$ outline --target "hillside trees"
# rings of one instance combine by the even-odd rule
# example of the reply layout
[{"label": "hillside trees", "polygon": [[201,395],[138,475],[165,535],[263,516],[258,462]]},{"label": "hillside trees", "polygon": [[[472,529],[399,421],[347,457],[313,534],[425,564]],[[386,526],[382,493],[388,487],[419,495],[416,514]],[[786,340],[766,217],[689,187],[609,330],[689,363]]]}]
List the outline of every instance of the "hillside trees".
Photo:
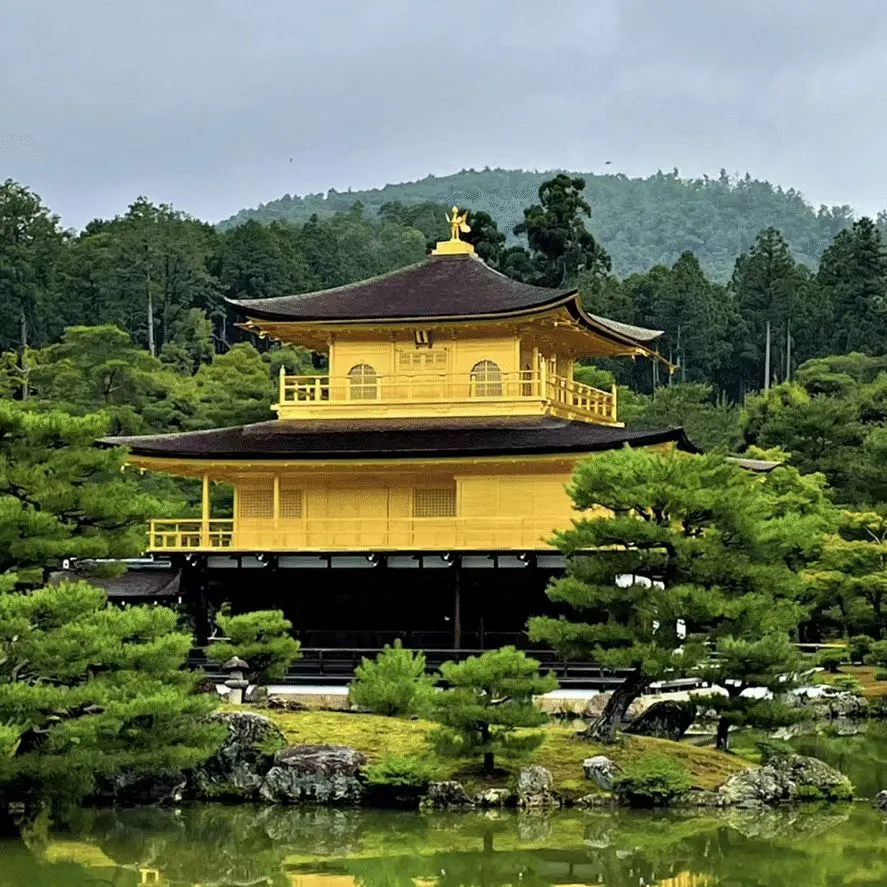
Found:
[{"label": "hillside trees", "polygon": [[[59,219],[51,213],[38,196],[24,186],[8,179],[0,187],[0,349],[17,349],[20,356],[19,372],[27,377],[27,348],[47,332],[45,322],[51,313],[49,303],[53,290],[55,266],[67,237],[60,227]],[[27,394],[26,384],[22,390]]]},{"label": "hillside trees", "polygon": [[[548,597],[570,608],[570,618],[537,617],[530,621],[530,637],[569,655],[582,655],[610,668],[629,669],[627,679],[616,691],[589,735],[610,742],[630,703],[655,679],[689,672],[707,656],[703,641],[739,641],[787,635],[795,630],[803,614],[797,602],[801,589],[800,571],[818,553],[817,546],[831,516],[819,481],[801,478],[797,473],[756,476],[717,455],[689,458],[677,452],[666,455],[626,449],[590,459],[576,468],[569,492],[580,515],[573,528],[558,533],[554,542],[568,557],[567,574],[549,585]],[[687,636],[682,642],[677,633],[678,619],[685,620]]]}]

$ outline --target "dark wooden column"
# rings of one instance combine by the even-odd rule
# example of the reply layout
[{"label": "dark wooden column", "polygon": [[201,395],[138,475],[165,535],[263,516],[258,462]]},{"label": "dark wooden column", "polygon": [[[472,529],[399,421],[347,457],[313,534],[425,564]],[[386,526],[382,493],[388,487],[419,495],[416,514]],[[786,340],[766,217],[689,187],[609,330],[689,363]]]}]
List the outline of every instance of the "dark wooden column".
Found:
[{"label": "dark wooden column", "polygon": [[461,649],[461,635],[462,631],[461,612],[461,582],[462,578],[461,559],[457,558],[454,564],[454,622],[453,645],[455,650]]}]

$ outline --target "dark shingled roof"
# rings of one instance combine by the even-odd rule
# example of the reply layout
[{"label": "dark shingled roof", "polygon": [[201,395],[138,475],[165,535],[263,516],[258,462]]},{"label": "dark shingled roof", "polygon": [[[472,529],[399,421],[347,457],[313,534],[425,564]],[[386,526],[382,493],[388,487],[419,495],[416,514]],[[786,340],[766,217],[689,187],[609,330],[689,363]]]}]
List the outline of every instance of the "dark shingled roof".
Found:
[{"label": "dark shingled roof", "polygon": [[661,335],[661,331],[650,330],[583,313],[578,303],[578,290],[543,288],[515,281],[490,268],[475,256],[431,256],[422,262],[381,276],[324,291],[256,300],[225,300],[244,316],[260,320],[300,322],[371,321],[376,320],[461,318],[506,315],[565,304],[590,326],[639,342],[649,342]]},{"label": "dark shingled roof", "polygon": [[151,436],[106,438],[99,442],[103,445],[126,445],[135,456],[176,458],[297,459],[423,458],[486,455],[568,454],[614,449],[626,444],[644,446],[673,442],[683,450],[697,452],[680,428],[654,431],[634,430],[542,416],[538,417],[483,418],[348,420],[277,420],[223,429]]},{"label": "dark shingled roof", "polygon": [[77,570],[61,571],[50,574],[49,583],[53,586],[65,581],[87,580],[91,585],[105,590],[111,599],[127,598],[165,598],[179,595],[180,585],[180,571],[168,570],[131,570],[120,576],[112,578],[99,578]]}]

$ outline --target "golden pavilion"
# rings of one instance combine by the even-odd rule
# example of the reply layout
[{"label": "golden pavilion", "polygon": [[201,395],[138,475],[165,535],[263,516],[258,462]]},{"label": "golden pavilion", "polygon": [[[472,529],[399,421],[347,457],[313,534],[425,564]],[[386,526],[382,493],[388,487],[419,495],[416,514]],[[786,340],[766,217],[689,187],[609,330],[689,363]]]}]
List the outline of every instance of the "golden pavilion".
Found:
[{"label": "golden pavilion", "polygon": [[[202,479],[202,513],[199,518],[151,521],[148,551],[199,578],[201,593],[232,600],[235,606],[282,605],[308,644],[373,648],[397,635],[426,636],[422,646],[494,646],[520,633],[529,613],[543,610],[546,578],[564,565],[549,541],[554,530],[569,525],[574,512],[565,488],[578,461],[623,445],[692,448],[681,430],[631,431],[619,421],[616,389],[602,390],[575,381],[574,368],[579,359],[624,356],[660,359],[652,344],[660,333],[587,313],[576,289],[553,290],[513,281],[484,264],[460,235],[467,227],[465,215],[453,211],[451,240],[441,242],[423,262],[379,277],[325,291],[229,303],[254,334],[326,354],[327,372],[310,376],[280,375],[276,420],[201,432],[107,439],[128,447],[133,466]],[[234,487],[233,516],[215,517],[212,502],[215,483]],[[338,568],[311,582],[312,594],[304,593],[309,567]]]}]

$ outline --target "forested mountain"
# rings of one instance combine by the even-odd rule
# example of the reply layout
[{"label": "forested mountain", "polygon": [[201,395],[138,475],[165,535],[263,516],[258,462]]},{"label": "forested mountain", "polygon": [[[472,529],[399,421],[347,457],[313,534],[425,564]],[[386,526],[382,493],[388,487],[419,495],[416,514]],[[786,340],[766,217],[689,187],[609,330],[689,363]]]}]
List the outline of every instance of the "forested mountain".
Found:
[{"label": "forested mountain", "polygon": [[[672,265],[685,250],[695,253],[705,274],[716,283],[728,282],[737,256],[749,249],[760,231],[771,226],[781,231],[797,261],[815,269],[826,246],[854,219],[850,206],[813,208],[799,192],[749,178],[730,178],[723,170],[717,178],[687,179],[675,172],[659,172],[646,178],[578,173],[585,179],[593,213],[587,225],[596,239],[607,247],[617,276],[643,272],[658,264]],[[405,205],[433,202],[488,212],[514,243],[513,227],[523,220],[523,209],[537,200],[539,186],[555,173],[500,169],[464,170],[449,176],[429,176],[421,181],[390,185],[378,189],[283,197],[253,209],[244,209],[219,225],[223,230],[253,219],[267,223],[274,220],[302,223],[315,214],[322,217],[349,209],[358,201],[371,218],[385,205],[396,201]],[[879,214],[879,227],[887,225],[885,214]]]}]

